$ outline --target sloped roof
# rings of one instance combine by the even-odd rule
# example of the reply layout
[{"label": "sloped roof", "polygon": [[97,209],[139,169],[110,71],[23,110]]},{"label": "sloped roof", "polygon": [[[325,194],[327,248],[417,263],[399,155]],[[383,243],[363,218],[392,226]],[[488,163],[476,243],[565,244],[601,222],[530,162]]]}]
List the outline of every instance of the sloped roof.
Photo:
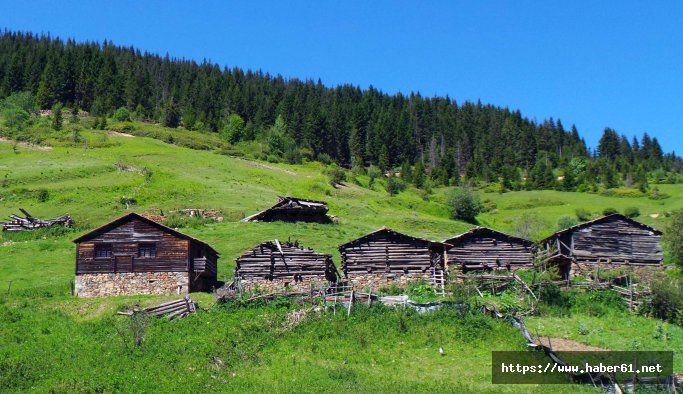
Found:
[{"label": "sloped roof", "polygon": [[136,219],[147,223],[179,238],[184,239],[198,243],[208,248],[218,255],[218,252],[205,242],[180,232],[143,216],[134,212],[131,212],[99,227],[73,240],[74,243],[84,242],[95,237],[96,235],[117,227],[123,224]]},{"label": "sloped roof", "polygon": [[488,235],[497,236],[510,239],[524,244],[529,247],[533,246],[534,242],[526,239],[514,236],[504,233],[485,227],[476,227],[466,232],[445,240],[442,242],[454,245],[459,241],[463,241],[471,237],[482,235]]},{"label": "sloped roof", "polygon": [[662,235],[662,232],[652,227],[639,222],[625,216],[621,214],[617,213],[605,216],[589,221],[575,225],[559,231],[551,235],[542,241],[546,241],[580,229],[588,227],[594,224],[614,219],[622,220],[639,227],[650,231],[657,235]]},{"label": "sloped roof", "polygon": [[313,210],[318,210],[325,214],[328,210],[326,202],[285,196],[278,196],[278,202],[270,208],[256,213],[241,220],[245,222],[247,221],[258,220],[264,217],[268,212],[275,210],[295,209],[296,206]]},{"label": "sloped roof", "polygon": [[352,246],[363,241],[364,240],[383,233],[399,237],[417,241],[426,242],[431,246],[436,246],[440,248],[447,248],[453,246],[445,242],[432,241],[430,240],[412,236],[395,231],[385,227],[379,229],[358,238],[341,245],[338,247],[341,251],[342,248]]}]

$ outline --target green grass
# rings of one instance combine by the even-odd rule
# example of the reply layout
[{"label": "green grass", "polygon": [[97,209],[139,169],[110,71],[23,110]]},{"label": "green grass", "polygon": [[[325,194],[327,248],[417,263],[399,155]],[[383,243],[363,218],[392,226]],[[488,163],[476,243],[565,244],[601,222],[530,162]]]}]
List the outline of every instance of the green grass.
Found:
[{"label": "green grass", "polygon": [[[490,386],[490,350],[524,349],[518,333],[505,323],[446,311],[423,316],[382,310],[368,312],[361,309],[349,318],[344,315],[316,317],[291,330],[280,330],[286,310],[276,311],[271,307],[247,308],[215,307],[180,322],[154,321],[141,348],[127,349],[116,329],[124,326],[127,318],[113,315],[116,311],[136,303],[155,304],[170,297],[118,297],[88,300],[69,296],[70,283],[74,277],[74,248],[71,239],[127,212],[122,197],[138,202],[130,210],[198,208],[219,209],[225,219],[221,222],[190,225],[180,230],[210,243],[220,252],[219,279],[230,280],[236,256],[263,240],[291,238],[322,252],[331,253],[339,265],[338,245],[383,226],[438,241],[466,231],[473,225],[449,219],[444,201],[447,188],[436,189],[428,198],[413,188],[389,198],[380,179],[372,190],[365,175],[336,189],[329,185],[320,163],[297,165],[265,163],[227,156],[225,151],[195,150],[162,142],[170,136],[188,146],[214,141],[214,135],[144,125],[132,132],[157,138],[127,137],[83,130],[81,144],[56,143],[48,150],[0,141],[0,215],[4,217],[23,208],[40,218],[70,213],[76,224],[74,229],[23,234],[0,233],[0,391],[30,392],[119,391],[273,391],[278,392],[367,391],[483,391],[546,392],[559,387]],[[683,185],[658,185],[670,198],[655,201],[644,197],[610,197],[596,194],[543,191],[481,194],[482,199],[491,199],[498,207],[479,216],[480,223],[503,231],[513,231],[521,216],[532,213],[540,218],[539,236],[552,232],[559,217],[572,214],[579,206],[596,213],[610,207],[620,210],[633,206],[640,207],[642,221],[660,228],[667,223],[663,213],[683,207]],[[340,224],[241,223],[240,218],[272,205],[280,194],[329,201],[330,213],[340,218]],[[619,326],[621,336],[627,334],[649,347],[649,332],[644,323],[629,331]],[[568,319],[543,317],[534,319],[548,329],[570,324]],[[211,294],[192,295],[208,308],[214,303]],[[611,318],[595,317],[585,323],[608,325]],[[40,189],[48,190],[48,200],[39,202]],[[445,349],[445,357],[435,351],[440,345]],[[636,317],[651,326],[657,321]],[[574,392],[578,387],[570,386],[559,389]],[[218,357],[224,363],[218,366],[212,357]],[[60,142],[64,136],[49,137]]]}]

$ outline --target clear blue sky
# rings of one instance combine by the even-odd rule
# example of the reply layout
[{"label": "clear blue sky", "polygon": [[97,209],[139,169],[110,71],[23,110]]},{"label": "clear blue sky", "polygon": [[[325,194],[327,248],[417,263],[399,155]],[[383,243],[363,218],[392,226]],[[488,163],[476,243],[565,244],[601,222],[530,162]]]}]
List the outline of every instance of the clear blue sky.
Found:
[{"label": "clear blue sky", "polygon": [[326,85],[349,83],[363,87],[372,85],[388,93],[418,91],[425,95],[447,95],[459,101],[474,100],[517,109],[532,119],[560,118],[567,127],[574,123],[592,148],[607,125],[629,136],[646,131],[659,139],[665,151],[683,152],[683,1],[414,1],[246,1],[238,3],[225,1],[0,1],[0,26],[13,30],[28,30],[81,41],[111,39],[117,44],[132,45],[147,51],[200,60],[205,58],[222,65],[256,69],[289,77],[321,79]]}]

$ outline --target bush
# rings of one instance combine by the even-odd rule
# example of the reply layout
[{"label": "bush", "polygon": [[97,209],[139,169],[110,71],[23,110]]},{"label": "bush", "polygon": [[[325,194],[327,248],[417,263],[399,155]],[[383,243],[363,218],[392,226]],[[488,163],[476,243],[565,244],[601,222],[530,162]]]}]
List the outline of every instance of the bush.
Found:
[{"label": "bush", "polygon": [[116,110],[112,116],[113,120],[119,122],[130,121],[131,119],[130,113],[128,109],[124,107],[121,107]]},{"label": "bush", "polygon": [[651,291],[651,296],[646,303],[641,306],[640,312],[647,315],[653,316],[672,323],[683,325],[683,281],[675,278],[667,277],[663,274],[659,274],[653,278],[650,285]]},{"label": "bush", "polygon": [[39,202],[45,202],[49,200],[50,196],[49,192],[45,189],[38,189],[36,193],[36,197]]},{"label": "bush", "polygon": [[583,208],[577,208],[575,211],[576,217],[581,221],[587,221],[591,219],[591,213],[587,210]]},{"label": "bush", "polygon": [[478,195],[473,192],[469,187],[457,187],[451,191],[448,197],[448,205],[451,210],[451,219],[462,220],[471,223],[476,223],[476,216],[480,213],[482,208],[479,199]]},{"label": "bush", "polygon": [[671,212],[669,224],[664,233],[664,238],[666,250],[667,253],[675,264],[683,268],[683,210]]},{"label": "bush", "polygon": [[489,212],[493,211],[497,209],[497,204],[493,201],[489,199],[484,199],[481,205],[481,212]]},{"label": "bush", "polygon": [[603,215],[606,216],[618,213],[618,211],[614,208],[605,208],[602,212]]},{"label": "bush", "polygon": [[346,172],[341,168],[336,165],[333,165],[324,170],[324,174],[328,175],[329,184],[333,187],[346,181],[347,177]]},{"label": "bush", "polygon": [[567,215],[566,215],[559,218],[556,227],[557,231],[563,230],[578,224],[578,222],[574,217]]},{"label": "bush", "polygon": [[640,216],[640,213],[639,208],[635,207],[629,207],[625,209],[623,213],[625,217],[634,218]]},{"label": "bush", "polygon": [[404,190],[405,190],[406,186],[404,182],[394,176],[390,176],[387,180],[386,186],[385,187],[387,192],[392,196],[393,196],[399,193]]}]

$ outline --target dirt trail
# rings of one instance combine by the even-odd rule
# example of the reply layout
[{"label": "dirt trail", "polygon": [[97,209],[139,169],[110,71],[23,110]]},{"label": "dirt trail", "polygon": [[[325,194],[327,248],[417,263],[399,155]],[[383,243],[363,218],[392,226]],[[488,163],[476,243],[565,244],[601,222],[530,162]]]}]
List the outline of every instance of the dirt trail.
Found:
[{"label": "dirt trail", "polygon": [[588,345],[572,340],[554,337],[548,337],[544,336],[536,339],[537,344],[543,345],[551,348],[555,351],[609,351],[609,349],[602,348]]},{"label": "dirt trail", "polygon": [[[18,145],[24,148],[36,150],[45,151],[51,150],[54,149],[50,146],[46,146],[38,145],[22,142],[18,142]],[[0,143],[15,143],[15,141],[0,137]]]}]

